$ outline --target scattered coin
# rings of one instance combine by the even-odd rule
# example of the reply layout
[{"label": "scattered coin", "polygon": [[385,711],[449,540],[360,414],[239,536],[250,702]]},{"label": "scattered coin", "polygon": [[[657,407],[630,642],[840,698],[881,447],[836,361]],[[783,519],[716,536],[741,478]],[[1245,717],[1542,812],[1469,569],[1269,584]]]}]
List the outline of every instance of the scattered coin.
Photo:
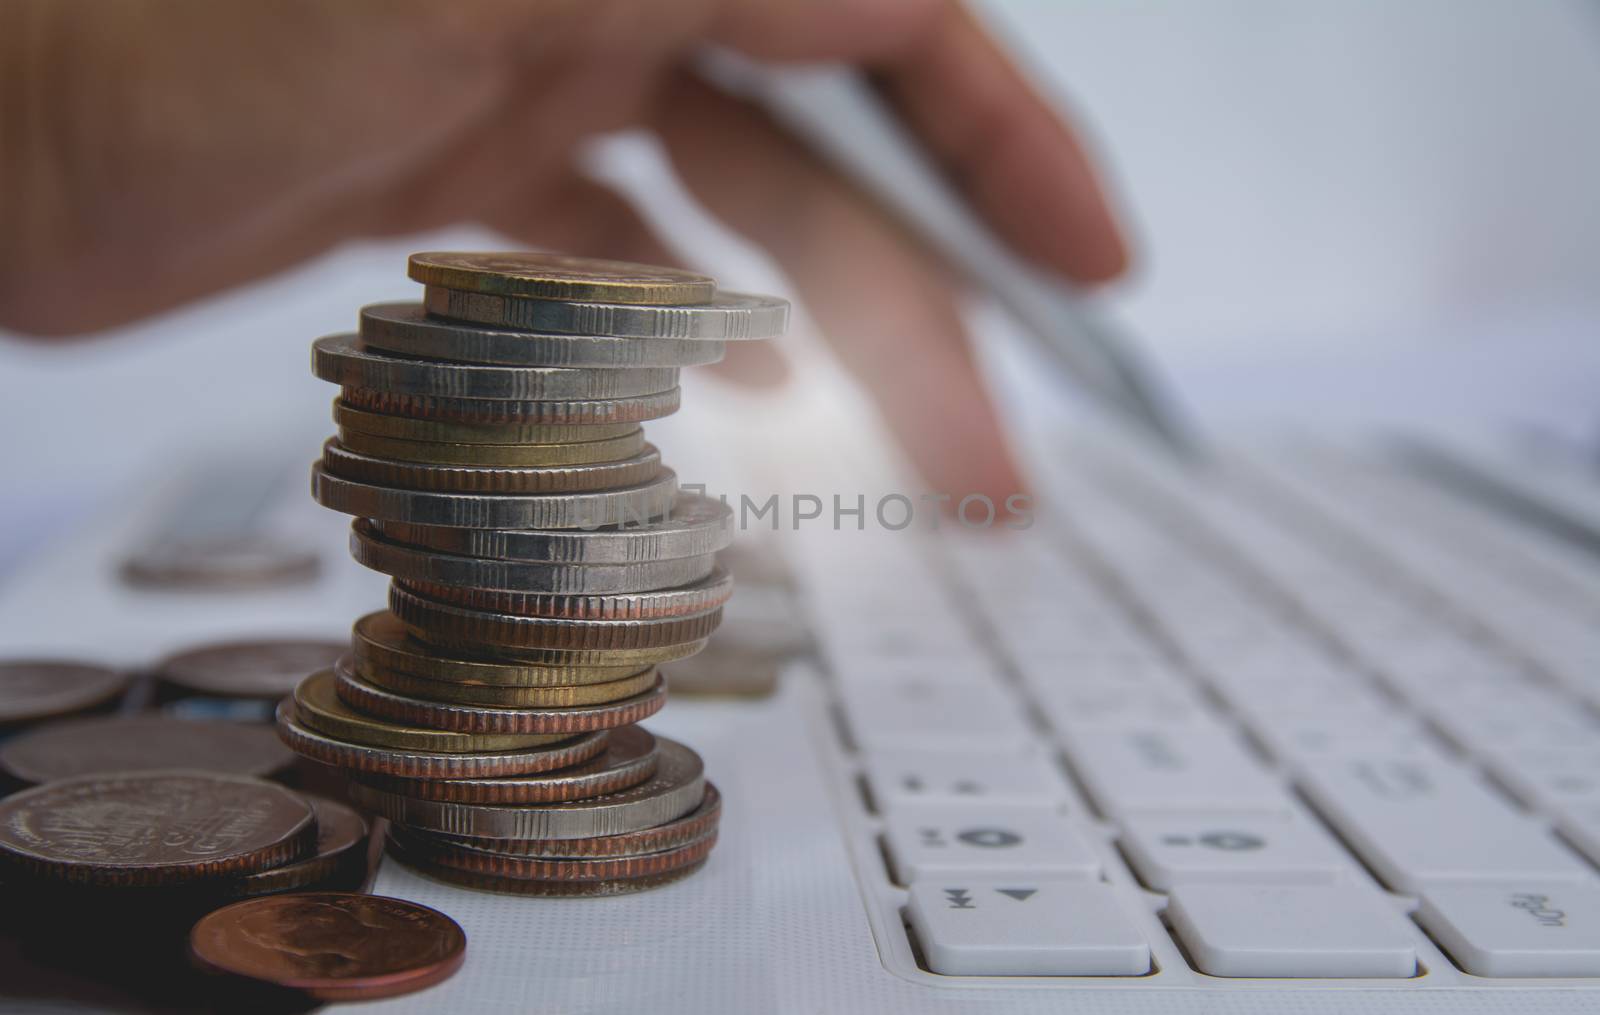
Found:
[{"label": "scattered coin", "polygon": [[13,660],[0,663],[0,726],[34,721],[83,711],[110,704],[122,694],[127,684],[127,677],[117,671],[96,665],[52,660]]},{"label": "scattered coin", "polygon": [[165,538],[141,547],[124,560],[119,573],[124,581],[137,587],[184,591],[244,590],[302,584],[315,579],[322,563],[314,548],[263,535],[243,537],[197,537]]},{"label": "scattered coin", "polygon": [[497,293],[564,301],[599,301],[625,304],[674,305],[705,303],[715,298],[715,281],[705,275],[669,268],[548,253],[514,252],[425,252],[412,255],[408,261],[408,276],[420,283],[467,291]]},{"label": "scattered coin", "polygon": [[424,304],[430,315],[493,326],[578,336],[602,335],[630,339],[677,339],[697,341],[731,341],[768,339],[780,336],[788,325],[789,303],[776,297],[721,291],[709,302],[691,306],[663,307],[528,299],[429,286],[425,290]]},{"label": "scattered coin", "polygon": [[448,978],[463,964],[467,938],[457,923],[434,909],[398,899],[351,893],[313,892],[270,896],[238,902],[208,914],[195,925],[190,936],[191,955],[204,968],[297,991],[322,1001],[354,1001],[396,996],[424,989]]},{"label": "scattered coin", "polygon": [[155,666],[155,674],[165,681],[191,691],[215,696],[278,699],[291,692],[308,673],[329,667],[348,648],[337,642],[301,639],[272,639],[228,642],[198,647],[167,657]]},{"label": "scattered coin", "polygon": [[366,869],[369,826],[361,815],[343,804],[323,798],[306,796],[315,816],[316,837],[313,853],[304,859],[246,876],[225,886],[222,891],[229,897],[242,898],[314,887],[356,887]]},{"label": "scattered coin", "polygon": [[270,728],[222,721],[189,720],[157,715],[81,717],[44,724],[0,743],[0,770],[18,782],[35,784],[90,774],[185,768],[229,774],[266,776],[281,772],[292,764],[295,756],[280,743]]}]

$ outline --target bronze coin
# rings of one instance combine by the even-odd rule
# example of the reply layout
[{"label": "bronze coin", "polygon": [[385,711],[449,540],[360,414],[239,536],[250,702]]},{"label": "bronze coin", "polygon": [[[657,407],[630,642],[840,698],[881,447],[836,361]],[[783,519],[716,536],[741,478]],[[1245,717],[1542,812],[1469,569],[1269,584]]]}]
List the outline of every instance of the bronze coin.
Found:
[{"label": "bronze coin", "polygon": [[623,791],[651,779],[660,761],[655,738],[648,732],[634,725],[612,730],[604,752],[579,765],[532,776],[435,780],[406,779],[371,775],[356,776],[357,780],[380,790],[432,800],[490,804],[522,804],[572,801]]},{"label": "bronze coin", "polygon": [[306,800],[280,786],[257,779],[184,770],[168,770],[119,775],[90,775],[46,784],[0,800],[0,868],[62,883],[108,887],[193,884],[210,878],[247,875],[307,856],[315,844],[314,814]]},{"label": "bronze coin", "polygon": [[[613,857],[660,851],[677,847],[701,837],[717,826],[721,815],[721,797],[714,784],[706,781],[704,797],[695,810],[675,820],[643,830],[612,835],[573,839],[516,840],[427,833],[431,839],[458,848],[509,856],[554,858],[567,857]],[[406,829],[407,834],[417,834],[413,829]]]},{"label": "bronze coin", "polygon": [[277,725],[280,738],[296,753],[331,766],[363,772],[413,779],[479,778],[523,775],[581,764],[604,749],[608,731],[589,732],[547,747],[495,752],[461,753],[424,752],[355,743],[324,735],[299,723],[293,701],[285,701],[278,706]]},{"label": "bronze coin", "polygon": [[456,606],[469,610],[522,617],[576,620],[644,620],[693,614],[725,604],[733,593],[733,581],[726,571],[715,567],[705,577],[685,585],[637,592],[580,594],[505,591],[395,579],[394,584],[419,599]]},{"label": "bronze coin", "polygon": [[401,394],[346,386],[341,389],[340,402],[364,411],[416,419],[486,425],[604,425],[641,422],[670,415],[679,409],[682,389],[676,387],[660,393],[601,400],[522,401]]},{"label": "bronze coin", "polygon": [[551,858],[521,857],[462,849],[392,825],[388,842],[397,845],[406,856],[426,861],[429,865],[519,881],[586,882],[635,879],[663,875],[704,861],[716,843],[717,835],[715,828],[689,843],[657,852],[601,858]]},{"label": "bronze coin", "polygon": [[25,722],[79,712],[109,703],[123,692],[128,681],[125,675],[101,666],[52,660],[16,660],[0,662],[0,725]]},{"label": "bronze coin", "polygon": [[635,455],[615,461],[575,465],[540,467],[497,467],[416,463],[359,454],[330,437],[324,444],[322,466],[328,474],[362,484],[427,492],[484,495],[517,494],[527,496],[605,491],[652,482],[662,476],[659,450],[647,443]]},{"label": "bronze coin", "polygon": [[706,861],[702,859],[673,871],[638,878],[582,881],[526,880],[466,871],[434,863],[409,851],[391,837],[388,841],[389,853],[408,867],[430,878],[453,885],[499,894],[513,894],[534,897],[604,897],[636,893],[668,885],[687,878],[703,867]]},{"label": "bronze coin", "polygon": [[710,637],[722,620],[721,604],[690,612],[645,619],[568,619],[522,616],[468,609],[414,594],[398,584],[390,584],[389,609],[419,639],[430,645],[523,649],[598,650],[635,650],[682,644]]},{"label": "bronze coin", "polygon": [[313,856],[248,876],[227,885],[224,892],[227,897],[243,898],[322,885],[335,879],[356,882],[366,865],[369,825],[360,814],[346,805],[323,798],[306,795],[315,815],[317,833]]},{"label": "bronze coin", "polygon": [[183,768],[229,774],[267,776],[289,768],[295,756],[282,745],[269,727],[214,720],[190,720],[160,715],[86,717],[50,723],[28,731],[0,744],[0,769],[22,783],[33,784],[90,774]]},{"label": "bronze coin", "polygon": [[190,953],[203,968],[275,985],[327,1001],[369,1000],[414,992],[441,982],[458,970],[465,958],[466,936],[459,924],[437,910],[399,899],[343,892],[313,892],[268,896],[235,903],[206,915],[190,931]]},{"label": "bronze coin", "polygon": [[155,667],[156,676],[191,691],[220,696],[278,699],[292,692],[297,684],[310,673],[330,667],[349,648],[340,642],[317,640],[272,639],[219,643],[195,648],[168,657]]},{"label": "bronze coin", "polygon": [[448,289],[570,301],[667,306],[709,304],[717,294],[715,280],[702,274],[666,267],[543,252],[507,251],[479,252],[440,252],[417,252],[408,259],[408,275],[415,281]]},{"label": "bronze coin", "polygon": [[514,708],[571,707],[617,701],[646,691],[656,683],[657,673],[655,667],[648,667],[617,680],[548,687],[511,687],[461,682],[427,680],[404,673],[377,668],[360,671],[359,676],[375,686],[400,694],[435,701]]},{"label": "bronze coin", "polygon": [[666,699],[665,680],[658,678],[653,688],[616,702],[564,708],[523,709],[451,704],[404,696],[378,688],[342,668],[335,671],[335,689],[339,698],[351,708],[399,723],[461,733],[501,735],[539,734],[555,735],[618,727],[640,721],[660,710]]}]

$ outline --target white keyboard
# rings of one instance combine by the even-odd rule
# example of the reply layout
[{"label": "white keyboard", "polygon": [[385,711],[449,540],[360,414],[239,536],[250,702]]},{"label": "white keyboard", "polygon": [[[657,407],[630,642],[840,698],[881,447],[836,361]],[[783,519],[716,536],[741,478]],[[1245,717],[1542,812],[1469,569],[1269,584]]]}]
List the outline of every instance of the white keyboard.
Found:
[{"label": "white keyboard", "polygon": [[1224,464],[1200,476],[1077,448],[1039,497],[1051,518],[1013,535],[820,532],[793,555],[829,673],[825,746],[878,951],[889,970],[922,985],[1379,989],[1569,989],[1600,984],[1600,568],[1581,555],[1396,472],[1318,449]]}]

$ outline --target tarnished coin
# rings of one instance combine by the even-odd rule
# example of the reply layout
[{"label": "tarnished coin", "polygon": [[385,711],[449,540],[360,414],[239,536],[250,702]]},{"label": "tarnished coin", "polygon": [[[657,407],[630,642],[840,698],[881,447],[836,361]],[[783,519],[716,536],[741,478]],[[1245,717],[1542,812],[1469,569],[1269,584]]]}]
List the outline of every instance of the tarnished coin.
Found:
[{"label": "tarnished coin", "polygon": [[577,529],[630,524],[659,517],[669,510],[677,489],[677,476],[669,469],[661,468],[654,479],[615,489],[531,495],[501,494],[469,494],[403,489],[347,479],[330,473],[318,462],[312,469],[312,492],[320,504],[333,510],[362,517],[435,526],[504,529]]},{"label": "tarnished coin", "polygon": [[322,380],[348,387],[415,396],[517,401],[583,401],[615,399],[662,393],[678,386],[678,371],[674,368],[589,369],[465,364],[409,359],[365,348],[355,334],[337,334],[317,339],[312,346],[313,373]]},{"label": "tarnished coin", "polygon": [[135,548],[121,564],[120,576],[126,583],[139,587],[183,591],[251,590],[307,583],[315,579],[322,563],[315,548],[265,534],[242,536],[187,535],[162,538]]},{"label": "tarnished coin", "polygon": [[[623,593],[688,585],[708,577],[716,567],[716,554],[619,564],[560,564],[541,561],[494,560],[418,548],[383,538],[374,524],[359,518],[352,525],[351,554],[360,564],[395,578],[426,585],[529,593],[596,594]],[[434,598],[449,599],[445,594]]]},{"label": "tarnished coin", "polygon": [[316,761],[339,768],[414,779],[484,778],[521,775],[558,769],[582,763],[601,751],[609,736],[607,730],[588,733],[542,748],[498,752],[452,753],[413,751],[359,744],[333,738],[310,729],[299,721],[292,701],[285,701],[278,706],[277,723],[279,735],[292,750]]},{"label": "tarnished coin", "polygon": [[34,784],[90,774],[183,768],[238,775],[267,776],[288,768],[294,757],[266,727],[222,721],[189,720],[157,715],[87,717],[48,723],[0,743],[0,770],[19,782]]},{"label": "tarnished coin", "polygon": [[586,763],[554,772],[519,777],[436,780],[420,780],[371,775],[358,776],[358,780],[378,790],[425,799],[486,804],[519,804],[560,802],[588,798],[619,792],[643,783],[654,775],[660,762],[654,736],[634,725],[612,731],[605,751]]},{"label": "tarnished coin", "polygon": [[315,825],[310,804],[285,788],[258,779],[181,770],[121,774],[99,774],[52,782],[0,800],[0,870],[62,883],[99,887],[176,886],[218,877],[245,875],[275,867],[307,855],[314,845]]},{"label": "tarnished coin", "polygon": [[658,677],[652,688],[619,701],[563,708],[506,708],[435,701],[397,694],[368,683],[349,671],[336,669],[335,689],[340,698],[352,708],[404,724],[415,724],[441,730],[472,734],[532,734],[567,735],[599,729],[609,729],[639,721],[659,711],[666,699],[665,681]]},{"label": "tarnished coin", "polygon": [[625,304],[670,305],[706,303],[716,295],[714,279],[692,272],[656,266],[551,253],[504,251],[500,252],[420,252],[408,258],[408,277],[425,285],[477,292],[498,293],[554,300],[600,301]]},{"label": "tarnished coin", "polygon": [[[706,781],[704,795],[696,808],[680,818],[649,828],[614,835],[569,839],[525,840],[478,838],[425,832],[430,840],[456,848],[502,855],[551,858],[570,857],[616,857],[672,849],[703,837],[717,827],[721,814],[721,797],[714,784]],[[411,831],[401,829],[409,836]]]},{"label": "tarnished coin", "polygon": [[676,847],[651,853],[599,858],[551,858],[523,857],[454,848],[433,837],[408,832],[402,828],[391,826],[390,841],[398,844],[404,855],[425,860],[431,865],[518,881],[588,882],[636,879],[663,875],[702,863],[714,847],[717,837],[715,828],[696,840]]},{"label": "tarnished coin", "polygon": [[390,853],[407,866],[429,877],[452,885],[500,894],[509,894],[543,898],[605,897],[632,894],[666,886],[690,877],[705,865],[704,859],[671,872],[638,878],[591,881],[561,881],[516,879],[461,870],[432,862],[415,855],[391,836],[388,843]]},{"label": "tarnished coin", "polygon": [[533,467],[578,465],[616,461],[638,455],[645,443],[642,429],[611,438],[548,444],[479,444],[407,440],[376,436],[340,427],[338,434],[338,443],[350,451],[375,457],[428,464],[463,465],[494,467]]},{"label": "tarnished coin", "polygon": [[470,444],[474,445],[489,444],[515,445],[594,441],[626,436],[640,431],[640,425],[630,422],[590,424],[528,424],[506,423],[477,424],[415,418],[372,412],[346,405],[337,397],[333,403],[333,420],[342,431],[360,432],[376,436],[402,440]]},{"label": "tarnished coin", "polygon": [[278,699],[291,692],[307,674],[331,666],[338,657],[348,650],[344,644],[331,641],[295,639],[272,639],[220,643],[202,646],[167,657],[155,667],[156,675],[167,682],[192,691],[215,696]]},{"label": "tarnished coin", "polygon": [[623,338],[583,335],[551,335],[459,324],[429,316],[421,303],[387,303],[368,306],[361,310],[361,338],[367,346],[411,356],[473,363],[582,368],[682,367],[710,364],[722,359],[725,347],[721,342],[663,338]]},{"label": "tarnished coin", "polygon": [[331,438],[325,443],[322,464],[325,472],[360,483],[422,491],[469,494],[511,494],[526,495],[565,494],[628,488],[650,481],[660,474],[660,453],[648,443],[635,455],[618,461],[562,466],[513,468],[422,464],[358,454]]},{"label": "tarnished coin", "polygon": [[667,517],[645,522],[589,530],[529,531],[453,528],[386,521],[372,523],[381,537],[392,541],[445,553],[481,558],[589,565],[631,565],[710,555],[731,545],[735,530],[734,513],[729,505],[708,497],[679,493]]},{"label": "tarnished coin", "polygon": [[121,695],[127,684],[127,676],[102,666],[53,660],[12,660],[0,662],[0,725],[26,722],[78,712],[109,704]]},{"label": "tarnished coin", "polygon": [[453,683],[511,687],[549,687],[622,679],[653,663],[669,660],[652,657],[678,649],[611,653],[585,652],[551,653],[548,658],[530,662],[516,660],[474,658],[466,654],[454,655],[414,639],[392,613],[381,611],[361,617],[353,627],[352,646],[357,674],[369,679],[378,669],[399,672],[424,679]]},{"label": "tarnished coin", "polygon": [[401,416],[420,420],[452,422],[483,426],[603,425],[646,421],[670,415],[680,407],[681,391],[676,387],[658,393],[622,398],[582,400],[517,401],[474,398],[406,395],[346,386],[339,397],[346,404],[369,412]]},{"label": "tarnished coin", "polygon": [[349,788],[354,803],[400,824],[453,836],[496,839],[574,839],[630,833],[671,822],[694,810],[704,798],[703,766],[700,757],[688,747],[664,737],[656,737],[660,758],[656,774],[648,781],[623,792],[580,801],[542,805],[503,806],[432,801],[377,790],[357,782]]},{"label": "tarnished coin", "polygon": [[190,934],[190,953],[203,968],[293,990],[322,1001],[357,1001],[396,996],[424,989],[448,978],[463,964],[467,939],[461,927],[443,913],[415,903],[387,897],[341,892],[311,892],[261,897],[232,904],[202,917]]},{"label": "tarnished coin", "polygon": [[313,855],[218,886],[228,898],[242,898],[328,885],[332,881],[349,882],[340,887],[353,887],[365,870],[369,830],[366,820],[354,810],[340,803],[320,797],[305,796],[314,811],[317,832]]},{"label": "tarnished coin", "polygon": [[780,336],[787,327],[790,303],[777,297],[720,291],[711,302],[692,306],[662,307],[529,299],[428,286],[425,291],[425,307],[430,314],[488,325],[540,332],[635,339],[678,339],[696,341],[731,341],[768,339]]},{"label": "tarnished coin", "polygon": [[[521,616],[468,609],[424,598],[392,584],[389,596],[391,612],[417,636],[429,644],[452,646],[501,646],[523,648],[611,650],[649,648],[695,641],[709,637],[721,622],[722,608],[718,605],[691,612],[646,619],[611,619],[579,620]],[[714,586],[714,595],[725,595],[725,591]]]},{"label": "tarnished coin", "polygon": [[405,673],[376,668],[360,673],[361,677],[375,686],[406,696],[441,702],[509,708],[566,708],[618,701],[644,692],[654,685],[657,676],[654,666],[618,679],[561,686],[523,687],[437,681],[420,678]]},{"label": "tarnished coin", "polygon": [[420,726],[367,713],[350,706],[336,691],[337,669],[319,672],[306,678],[294,693],[297,718],[306,726],[327,736],[358,744],[432,753],[504,752],[528,750],[559,743],[571,736],[571,732],[490,730],[462,731],[425,725]]},{"label": "tarnished coin", "polygon": [[720,568],[714,568],[711,573],[698,581],[675,587],[645,591],[602,594],[530,593],[469,587],[456,587],[398,580],[397,584],[405,591],[419,598],[461,607],[470,610],[513,615],[519,617],[582,620],[645,620],[693,614],[725,604],[733,592],[732,577]]}]

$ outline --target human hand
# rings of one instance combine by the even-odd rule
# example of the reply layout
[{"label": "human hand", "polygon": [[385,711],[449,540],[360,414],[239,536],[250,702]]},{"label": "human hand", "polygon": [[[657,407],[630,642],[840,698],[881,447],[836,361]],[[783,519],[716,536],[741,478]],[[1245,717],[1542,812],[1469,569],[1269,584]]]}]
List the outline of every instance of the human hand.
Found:
[{"label": "human hand", "polygon": [[[199,0],[12,0],[0,46],[0,326],[46,336],[104,329],[285,268],[351,238],[401,234],[465,222],[482,223],[528,245],[653,263],[674,259],[622,198],[574,170],[574,153],[587,136],[640,125],[658,133],[685,183],[711,212],[773,253],[846,366],[862,380],[933,489],[1003,497],[1021,486],[958,318],[958,285],[949,268],[758,109],[704,85],[686,66],[702,42],[720,43],[759,59],[860,64],[996,231],[1032,261],[1079,283],[1101,282],[1122,272],[1127,254],[1085,155],[1074,138],[963,8],[948,0],[601,0],[538,3],[521,0],[301,0],[251,5]],[[733,349],[722,369],[732,378],[758,384],[780,380],[784,368],[763,343]]]}]

